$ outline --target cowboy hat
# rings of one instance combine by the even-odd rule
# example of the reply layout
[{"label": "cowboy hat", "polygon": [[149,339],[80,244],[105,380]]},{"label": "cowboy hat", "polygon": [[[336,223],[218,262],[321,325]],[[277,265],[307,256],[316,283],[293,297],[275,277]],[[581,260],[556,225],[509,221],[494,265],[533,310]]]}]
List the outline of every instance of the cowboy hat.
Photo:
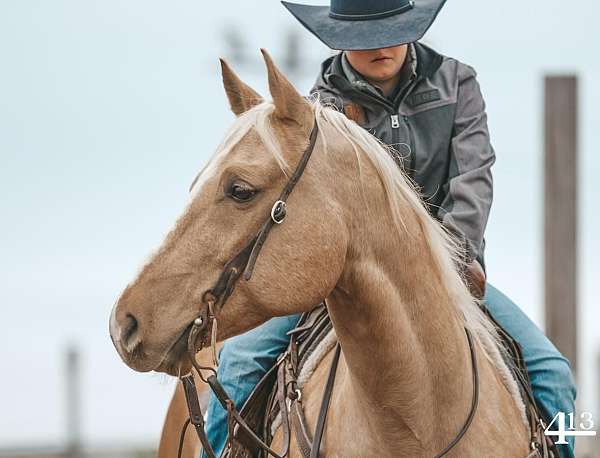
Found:
[{"label": "cowboy hat", "polygon": [[385,48],[418,41],[430,27],[446,0],[331,0],[330,6],[320,6],[299,4],[282,1],[283,5],[312,33],[330,48],[337,50],[363,50]]}]

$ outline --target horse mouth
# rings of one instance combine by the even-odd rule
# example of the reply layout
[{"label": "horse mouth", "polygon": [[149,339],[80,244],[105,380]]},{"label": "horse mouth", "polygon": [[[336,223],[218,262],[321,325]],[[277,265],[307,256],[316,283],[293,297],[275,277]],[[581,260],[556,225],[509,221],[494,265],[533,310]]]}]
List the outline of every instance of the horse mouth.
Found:
[{"label": "horse mouth", "polygon": [[[165,355],[153,371],[162,372],[172,376],[179,376],[189,373],[192,367],[191,361],[191,357],[188,346],[188,342],[193,323],[189,323],[181,332],[165,353]],[[194,354],[203,349],[204,340],[204,336],[199,334],[194,345]]]}]

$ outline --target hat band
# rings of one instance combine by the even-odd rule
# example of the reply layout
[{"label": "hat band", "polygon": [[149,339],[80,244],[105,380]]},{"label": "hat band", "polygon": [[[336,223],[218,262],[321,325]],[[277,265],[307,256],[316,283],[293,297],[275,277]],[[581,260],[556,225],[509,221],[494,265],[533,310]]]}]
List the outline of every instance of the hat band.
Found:
[{"label": "hat band", "polygon": [[382,12],[367,14],[345,14],[335,13],[331,11],[329,13],[329,17],[339,20],[365,20],[378,19],[388,17],[393,15],[400,14],[412,9],[414,6],[414,0],[409,0],[406,4],[398,8]]}]

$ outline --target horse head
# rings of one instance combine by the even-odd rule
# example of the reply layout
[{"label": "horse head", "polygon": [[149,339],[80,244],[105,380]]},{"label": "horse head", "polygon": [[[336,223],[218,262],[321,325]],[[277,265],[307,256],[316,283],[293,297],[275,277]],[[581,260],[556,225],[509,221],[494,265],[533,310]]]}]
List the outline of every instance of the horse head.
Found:
[{"label": "horse head", "polygon": [[[192,183],[190,202],[158,249],[122,293],[111,313],[110,334],[117,351],[126,364],[138,371],[163,371],[174,375],[187,368],[185,354],[190,325],[202,310],[205,295],[210,292],[228,262],[253,239],[271,213],[272,208],[306,150],[315,121],[315,104],[305,99],[276,67],[267,53],[263,50],[272,102],[268,102],[236,76],[225,61],[221,61],[224,87],[236,120],[211,159]],[[317,139],[312,157],[287,204],[285,221],[273,228],[262,247],[250,280],[240,278],[225,305],[214,312],[218,325],[218,341],[242,333],[259,325],[272,317],[292,314],[307,310],[324,299],[335,286],[342,271],[347,248],[348,228],[338,201],[339,190],[332,179],[335,168],[330,159],[321,154],[322,142]]]}]

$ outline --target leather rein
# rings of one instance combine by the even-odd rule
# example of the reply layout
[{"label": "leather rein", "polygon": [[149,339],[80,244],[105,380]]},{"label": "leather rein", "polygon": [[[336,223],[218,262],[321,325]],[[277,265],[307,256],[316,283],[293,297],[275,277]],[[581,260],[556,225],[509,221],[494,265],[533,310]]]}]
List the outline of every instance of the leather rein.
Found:
[{"label": "leather rein", "polygon": [[[234,427],[240,428],[254,445],[267,455],[276,458],[283,458],[288,455],[290,446],[289,425],[284,425],[287,444],[283,452],[276,452],[257,435],[244,420],[224,388],[217,379],[215,368],[198,365],[195,355],[206,345],[204,332],[210,328],[210,344],[212,348],[214,364],[219,364],[216,352],[217,324],[216,316],[233,293],[236,283],[242,275],[247,282],[251,279],[257,259],[271,229],[284,221],[287,213],[286,202],[303,173],[314,149],[318,135],[318,125],[315,121],[310,134],[308,145],[288,182],[271,208],[269,217],[262,226],[256,236],[249,241],[245,247],[226,263],[221,273],[212,288],[203,294],[201,311],[191,324],[187,342],[187,352],[192,365],[203,382],[208,384],[219,402],[228,413],[228,423],[229,435],[227,449],[233,446]],[[209,441],[204,428],[205,424],[192,371],[187,374],[179,377],[183,386],[189,413],[189,417],[182,427],[178,449],[178,457],[181,458],[186,431],[191,423],[194,427],[206,455],[210,458],[218,458]],[[322,402],[313,443],[309,444],[311,458],[318,457],[337,366],[340,355],[340,348],[338,343],[334,356]],[[470,411],[460,431],[447,447],[434,458],[440,458],[447,454],[465,435],[475,415],[478,403],[479,391],[479,376],[474,346],[470,332],[465,328],[471,357],[473,378],[473,395]],[[287,413],[291,401],[282,396],[278,396],[281,411]],[[202,371],[207,371],[212,374],[205,378]],[[196,342],[201,337],[200,345]]]}]

